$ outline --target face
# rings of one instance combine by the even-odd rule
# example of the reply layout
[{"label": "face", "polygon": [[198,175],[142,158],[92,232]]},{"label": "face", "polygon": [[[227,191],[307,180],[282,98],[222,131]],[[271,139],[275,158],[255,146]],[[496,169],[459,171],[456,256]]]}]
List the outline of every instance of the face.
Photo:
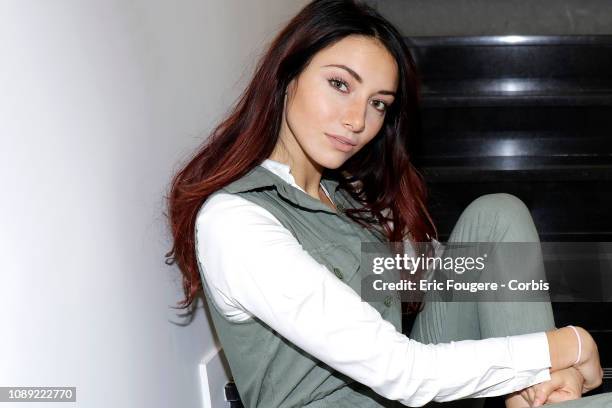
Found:
[{"label": "face", "polygon": [[279,137],[294,160],[302,158],[326,168],[337,168],[374,138],[382,127],[388,107],[393,103],[398,81],[398,70],[396,61],[383,45],[375,39],[370,37],[351,35],[318,52],[301,74],[288,85],[283,124]]}]

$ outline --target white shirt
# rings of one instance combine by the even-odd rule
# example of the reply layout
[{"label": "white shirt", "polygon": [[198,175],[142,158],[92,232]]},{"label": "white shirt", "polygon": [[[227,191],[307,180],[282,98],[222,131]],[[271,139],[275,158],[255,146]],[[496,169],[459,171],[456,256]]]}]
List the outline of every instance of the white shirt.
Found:
[{"label": "white shirt", "polygon": [[[550,379],[549,368],[551,364],[547,338],[544,332],[480,340],[465,340],[439,344],[421,344],[399,332],[352,289],[309,255],[290,232],[268,210],[239,196],[219,191],[210,196],[203,206],[196,221],[197,251],[203,275],[212,293],[213,301],[230,321],[243,321],[255,316],[298,347],[338,371],[371,388],[380,395],[409,406],[421,406],[432,400],[442,402],[467,397],[471,398],[504,395]],[[298,189],[288,165],[267,159],[260,164]]]}]

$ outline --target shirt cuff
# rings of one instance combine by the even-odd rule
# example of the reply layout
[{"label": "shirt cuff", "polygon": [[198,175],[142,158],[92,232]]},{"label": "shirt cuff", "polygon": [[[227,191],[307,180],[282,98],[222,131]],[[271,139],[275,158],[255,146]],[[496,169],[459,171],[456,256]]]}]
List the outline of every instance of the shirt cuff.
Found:
[{"label": "shirt cuff", "polygon": [[549,369],[551,366],[550,354],[548,340],[545,332],[538,332],[508,337],[514,369],[517,378],[524,378],[523,386],[528,387],[551,379]]},{"label": "shirt cuff", "polygon": [[549,349],[548,340],[545,332],[538,332],[509,337],[509,344],[515,370],[518,372],[527,370],[547,368],[551,367],[550,353]]}]

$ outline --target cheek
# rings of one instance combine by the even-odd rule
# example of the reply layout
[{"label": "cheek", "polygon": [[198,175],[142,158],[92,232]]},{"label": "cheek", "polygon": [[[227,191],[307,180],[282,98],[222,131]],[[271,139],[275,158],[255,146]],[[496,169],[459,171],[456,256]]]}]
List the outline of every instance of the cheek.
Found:
[{"label": "cheek", "polygon": [[299,95],[296,106],[296,110],[299,114],[300,119],[304,122],[302,126],[314,127],[327,123],[334,118],[338,118],[340,105],[339,102],[331,92],[319,84],[315,84],[310,86],[304,86]]},{"label": "cheek", "polygon": [[366,130],[368,135],[365,139],[367,140],[366,144],[374,138],[375,138],[382,128],[384,123],[384,116],[383,116],[376,112],[373,112],[367,116],[366,121]]}]

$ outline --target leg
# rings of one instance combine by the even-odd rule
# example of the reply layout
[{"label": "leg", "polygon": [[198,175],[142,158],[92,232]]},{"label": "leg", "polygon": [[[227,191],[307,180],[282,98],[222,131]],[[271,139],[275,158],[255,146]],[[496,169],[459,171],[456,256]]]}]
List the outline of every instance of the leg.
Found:
[{"label": "leg", "polygon": [[[450,235],[449,242],[539,242],[539,237],[531,216],[530,212],[522,201],[514,196],[507,194],[491,194],[482,196],[475,200],[465,209]],[[498,302],[478,302],[476,307],[481,338],[496,337],[528,333],[553,329],[555,327],[551,304],[547,302]],[[508,273],[507,278],[511,278],[512,270],[504,270],[504,266],[513,264],[513,259],[503,259],[503,253],[499,260],[500,266],[496,269],[502,273]],[[543,263],[541,257],[538,262]]]},{"label": "leg", "polygon": [[[411,337],[426,343],[448,342],[452,340],[477,339],[518,334],[554,329],[554,321],[550,302],[426,302],[424,309],[416,318]],[[510,194],[489,194],[474,200],[462,213],[449,238],[449,242],[539,242],[539,238],[530,213],[522,201]],[[468,405],[475,408],[484,406],[484,399],[473,399],[441,404],[453,408]]]},{"label": "leg", "polygon": [[[411,337],[425,343],[448,342],[452,340],[475,339],[513,335],[549,330],[555,327],[551,304],[547,302],[426,302],[424,309],[416,318]],[[474,200],[462,213],[449,238],[449,242],[539,242],[539,238],[529,211],[522,201],[510,194],[489,194]],[[612,392],[552,405],[561,408],[600,408],[612,406]],[[429,403],[426,407],[462,408],[466,407],[478,408],[483,406],[485,399],[468,399],[444,403]],[[501,273],[512,272],[501,269]],[[502,258],[501,266],[506,264]],[[510,259],[507,264],[512,264]]]},{"label": "leg", "polygon": [[[504,194],[492,194],[480,197],[471,204],[462,215],[454,229],[449,240],[455,242],[467,242],[471,240],[487,242],[523,242],[535,243],[539,242],[539,237],[530,213],[522,201],[512,195]],[[514,302],[489,301],[478,302],[476,306],[481,338],[498,337],[550,330],[555,327],[551,304],[547,302]],[[502,252],[497,259],[497,266],[496,270],[501,276],[505,273],[512,274],[514,261],[509,254]],[[523,407],[526,403],[520,395],[507,398],[506,403],[507,408]],[[538,255],[536,271],[543,274],[544,268],[541,254]],[[505,276],[504,282],[513,277]]]}]

